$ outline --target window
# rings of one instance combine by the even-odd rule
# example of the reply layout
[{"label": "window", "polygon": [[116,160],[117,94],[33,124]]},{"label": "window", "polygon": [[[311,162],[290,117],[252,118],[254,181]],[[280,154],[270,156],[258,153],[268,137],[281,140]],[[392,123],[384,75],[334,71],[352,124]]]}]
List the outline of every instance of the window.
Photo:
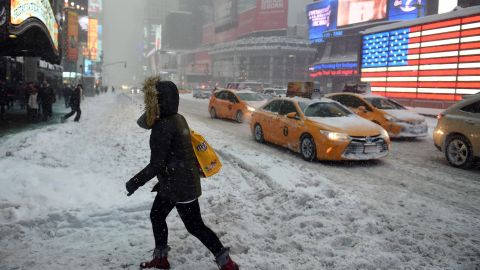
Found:
[{"label": "window", "polygon": [[476,101],[478,102],[475,102],[462,108],[461,110],[466,112],[473,113],[480,113],[480,101]]},{"label": "window", "polygon": [[312,104],[305,109],[305,116],[310,117],[343,117],[351,115],[351,114],[347,109],[340,105],[336,103],[330,102],[319,102],[321,103],[316,103]]},{"label": "window", "polygon": [[367,109],[371,108],[365,103],[365,102],[358,98],[354,96],[348,95],[338,95],[330,98],[334,100],[335,100],[344,105],[345,106],[353,108],[360,108],[358,107],[363,106]]},{"label": "window", "polygon": [[282,105],[281,106],[279,114],[281,115],[285,115],[289,113],[294,112],[298,113],[295,106],[293,102],[287,101],[283,101]]},{"label": "window", "polygon": [[226,100],[227,100],[233,103],[238,103],[238,99],[237,98],[234,94],[230,92],[226,92]]},{"label": "window", "polygon": [[228,93],[226,91],[222,91],[217,93],[216,92],[215,97],[222,100],[226,100],[228,99],[228,95],[227,95]]},{"label": "window", "polygon": [[275,100],[271,102],[264,107],[263,110],[268,111],[274,113],[278,113],[280,110],[281,105],[282,101],[280,100]]},{"label": "window", "polygon": [[261,101],[265,99],[260,95],[256,93],[250,93],[246,92],[248,93],[237,93],[238,97],[243,100],[246,101]]},{"label": "window", "polygon": [[383,98],[366,98],[366,100],[372,104],[375,108],[386,110],[405,110],[405,107],[392,100]]}]

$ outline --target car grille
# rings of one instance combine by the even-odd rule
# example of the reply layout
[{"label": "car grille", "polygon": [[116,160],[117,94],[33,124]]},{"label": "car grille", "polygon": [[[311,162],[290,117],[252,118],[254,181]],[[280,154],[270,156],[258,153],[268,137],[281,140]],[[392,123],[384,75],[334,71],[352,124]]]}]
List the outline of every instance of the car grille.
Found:
[{"label": "car grille", "polygon": [[352,139],[350,143],[344,152],[344,155],[360,155],[364,154],[365,146],[367,144],[375,144],[377,148],[376,154],[377,153],[383,153],[388,151],[388,145],[386,141],[378,136],[373,136],[375,137],[352,137]]}]

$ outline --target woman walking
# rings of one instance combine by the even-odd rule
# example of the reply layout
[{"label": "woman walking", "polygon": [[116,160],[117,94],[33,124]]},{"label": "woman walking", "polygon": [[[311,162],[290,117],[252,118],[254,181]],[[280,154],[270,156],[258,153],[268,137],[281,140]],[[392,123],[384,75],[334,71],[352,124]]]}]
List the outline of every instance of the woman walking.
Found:
[{"label": "woman walking", "polygon": [[126,187],[129,196],[157,175],[159,181],[153,189],[157,194],[152,206],[150,216],[155,242],[155,247],[152,261],[141,263],[140,268],[171,269],[167,258],[169,249],[168,244],[168,231],[166,219],[172,209],[176,208],[188,232],[200,240],[214,255],[219,269],[224,270],[239,270],[238,265],[229,257],[229,248],[224,247],[215,233],[204,224],[201,215],[198,199],[201,195],[201,189],[199,173],[195,163],[195,158],[191,142],[189,127],[184,117],[178,113],[179,97],[178,89],[174,83],[169,81],[162,81],[155,77],[146,80],[144,85],[146,112],[137,122],[142,128],[151,129],[150,143],[151,153],[150,163],[145,168],[126,183]]}]

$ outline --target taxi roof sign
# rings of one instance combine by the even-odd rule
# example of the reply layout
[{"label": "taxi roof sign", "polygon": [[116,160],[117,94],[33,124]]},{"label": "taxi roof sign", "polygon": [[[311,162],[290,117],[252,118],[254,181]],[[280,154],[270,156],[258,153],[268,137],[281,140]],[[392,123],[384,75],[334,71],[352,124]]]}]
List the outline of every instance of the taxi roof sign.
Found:
[{"label": "taxi roof sign", "polygon": [[314,91],[314,82],[289,82],[288,85],[286,97],[298,97],[311,98]]}]

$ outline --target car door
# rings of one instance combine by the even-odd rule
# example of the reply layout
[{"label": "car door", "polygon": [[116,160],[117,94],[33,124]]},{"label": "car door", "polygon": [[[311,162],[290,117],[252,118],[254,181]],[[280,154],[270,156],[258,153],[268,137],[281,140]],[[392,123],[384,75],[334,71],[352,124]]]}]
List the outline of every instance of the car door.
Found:
[{"label": "car door", "polygon": [[240,103],[237,97],[231,92],[227,91],[226,106],[225,108],[226,112],[226,118],[235,119],[236,113],[238,110],[240,106]]},{"label": "car door", "polygon": [[228,108],[227,110],[228,104],[228,100],[227,102],[228,96],[228,92],[226,91],[221,91],[217,98],[217,105],[219,106],[216,106],[218,116],[222,118],[227,118],[228,116]]},{"label": "car door", "polygon": [[[300,114],[294,102],[289,100],[284,100],[281,105],[281,106],[277,123],[277,129],[279,133],[279,144],[290,149],[295,150],[297,149],[299,142],[299,130],[302,130],[303,122],[300,117]],[[286,115],[293,112],[297,113],[298,118],[288,118]]]},{"label": "car door", "polygon": [[459,130],[463,131],[462,133],[468,136],[473,148],[474,154],[479,157],[480,153],[480,101],[477,101],[461,108],[460,110],[463,116],[461,120],[459,126],[460,124]]},{"label": "car door", "polygon": [[273,100],[264,107],[258,112],[262,114],[260,124],[263,131],[265,140],[276,144],[280,141],[278,138],[280,134],[277,131],[277,126],[276,122],[278,121],[278,115],[283,100]]}]

